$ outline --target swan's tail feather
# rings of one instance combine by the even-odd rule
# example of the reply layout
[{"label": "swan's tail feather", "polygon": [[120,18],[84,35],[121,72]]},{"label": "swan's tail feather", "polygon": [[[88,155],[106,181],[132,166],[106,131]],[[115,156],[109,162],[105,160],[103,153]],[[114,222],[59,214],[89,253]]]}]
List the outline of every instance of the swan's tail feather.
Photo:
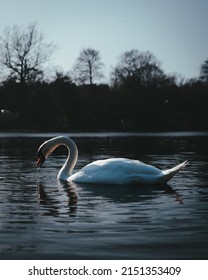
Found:
[{"label": "swan's tail feather", "polygon": [[170,169],[165,170],[163,171],[164,177],[163,177],[165,182],[169,181],[173,176],[188,164],[188,161],[187,160]]}]

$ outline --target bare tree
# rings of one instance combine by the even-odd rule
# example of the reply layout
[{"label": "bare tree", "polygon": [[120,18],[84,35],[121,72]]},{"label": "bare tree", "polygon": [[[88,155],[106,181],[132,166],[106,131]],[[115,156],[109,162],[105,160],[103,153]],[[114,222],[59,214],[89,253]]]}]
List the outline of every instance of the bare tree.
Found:
[{"label": "bare tree", "polygon": [[102,70],[102,69],[104,65],[101,61],[99,51],[89,48],[87,49],[83,49],[77,59],[73,68],[73,74],[75,81],[81,84],[89,83],[91,85],[93,84],[95,80],[99,80],[103,77]]},{"label": "bare tree", "polygon": [[200,79],[201,81],[207,83],[208,85],[208,59],[201,65],[200,70]]},{"label": "bare tree", "polygon": [[135,81],[139,84],[143,86],[147,86],[148,84],[153,83],[159,80],[164,78],[165,76],[163,72],[160,68],[160,65],[153,54],[148,51],[146,52],[140,52],[136,49],[123,53],[120,57],[120,60],[116,67],[113,69],[112,76],[112,81],[114,85],[116,85],[124,83],[128,80]]},{"label": "bare tree", "polygon": [[45,43],[44,40],[43,34],[38,32],[36,23],[32,23],[26,28],[18,27],[20,26],[7,27],[4,32],[4,36],[0,36],[0,63],[7,72],[8,76],[15,78],[19,82],[23,84],[29,82],[36,81],[39,77],[43,75],[43,66],[50,58],[55,48],[52,43]]}]

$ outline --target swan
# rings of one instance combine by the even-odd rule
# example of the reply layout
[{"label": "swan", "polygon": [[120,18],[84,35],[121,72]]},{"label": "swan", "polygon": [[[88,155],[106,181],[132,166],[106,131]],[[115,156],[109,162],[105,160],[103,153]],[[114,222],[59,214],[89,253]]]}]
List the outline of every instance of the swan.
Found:
[{"label": "swan", "polygon": [[140,161],[131,159],[123,158],[112,158],[101,160],[97,160],[87,165],[80,170],[76,173],[72,174],[73,169],[77,161],[78,157],[78,151],[77,147],[75,143],[71,138],[63,136],[57,136],[46,141],[39,147],[37,152],[38,158],[36,164],[37,168],[41,167],[45,160],[58,146],[63,145],[67,147],[68,151],[68,155],[67,159],[65,163],[59,172],[57,178],[59,180],[78,183],[111,184],[164,184],[168,181],[181,169],[187,165],[187,160],[170,169],[165,170],[161,170],[153,166],[144,163]]}]

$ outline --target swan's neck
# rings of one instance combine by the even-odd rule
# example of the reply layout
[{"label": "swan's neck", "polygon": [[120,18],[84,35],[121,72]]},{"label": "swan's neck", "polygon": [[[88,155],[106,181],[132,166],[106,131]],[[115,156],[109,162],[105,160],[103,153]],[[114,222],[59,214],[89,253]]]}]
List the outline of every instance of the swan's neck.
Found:
[{"label": "swan's neck", "polygon": [[56,143],[54,143],[54,148],[58,147],[58,146],[62,145],[66,146],[68,151],[68,155],[67,159],[65,163],[59,172],[58,175],[57,179],[66,181],[71,174],[75,165],[77,161],[78,155],[78,150],[76,145],[73,140],[67,137],[57,137],[56,139]]}]

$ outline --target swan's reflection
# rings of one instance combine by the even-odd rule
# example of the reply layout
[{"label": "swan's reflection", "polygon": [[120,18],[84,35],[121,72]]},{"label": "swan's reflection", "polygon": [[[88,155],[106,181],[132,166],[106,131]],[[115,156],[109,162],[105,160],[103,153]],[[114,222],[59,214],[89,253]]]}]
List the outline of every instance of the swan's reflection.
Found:
[{"label": "swan's reflection", "polygon": [[[65,182],[58,181],[58,189],[53,191],[52,187],[46,187],[46,185],[41,182],[39,182],[39,183],[36,190],[37,193],[38,203],[44,206],[44,210],[46,210],[41,213],[44,215],[60,216],[63,212],[63,208],[65,208],[65,212],[69,213],[70,215],[72,214],[76,214],[77,208],[78,197],[77,194],[75,187]],[[50,188],[50,192],[46,190]]]},{"label": "swan's reflection", "polygon": [[70,186],[77,190],[81,195],[84,191],[88,193],[94,197],[102,197],[112,202],[118,203],[122,203],[141,202],[145,200],[152,200],[162,194],[169,196],[170,195],[174,196],[174,201],[179,204],[182,204],[183,202],[182,196],[175,191],[169,184],[163,185],[156,185],[158,186],[152,185],[109,185],[103,184],[105,185],[99,184],[100,185],[94,184],[83,184],[71,182]]},{"label": "swan's reflection", "polygon": [[166,186],[165,193],[169,194],[173,194],[175,198],[175,202],[178,204],[183,204],[184,202],[183,203],[183,199],[182,195],[181,195],[172,188],[171,186],[167,185]]},{"label": "swan's reflection", "polygon": [[[90,184],[83,184],[63,182],[58,180],[57,183],[57,189],[54,189],[54,187],[46,186],[42,183],[38,183],[37,190],[38,203],[44,206],[44,210],[42,214],[45,215],[60,216],[63,214],[63,210],[67,211],[68,214],[72,215],[76,214],[77,210],[78,202],[78,192],[82,201],[89,200],[90,196],[90,201],[95,203],[99,203],[97,197],[99,200],[106,200],[110,203],[130,203],[134,202],[141,203],[145,201],[157,199],[159,196],[163,195],[172,196],[177,204],[182,204],[183,200],[182,196],[175,191],[170,185],[163,185],[159,186],[149,185],[142,186],[124,185],[106,185],[98,184],[100,185]],[[50,188],[50,192],[48,191]]]}]

